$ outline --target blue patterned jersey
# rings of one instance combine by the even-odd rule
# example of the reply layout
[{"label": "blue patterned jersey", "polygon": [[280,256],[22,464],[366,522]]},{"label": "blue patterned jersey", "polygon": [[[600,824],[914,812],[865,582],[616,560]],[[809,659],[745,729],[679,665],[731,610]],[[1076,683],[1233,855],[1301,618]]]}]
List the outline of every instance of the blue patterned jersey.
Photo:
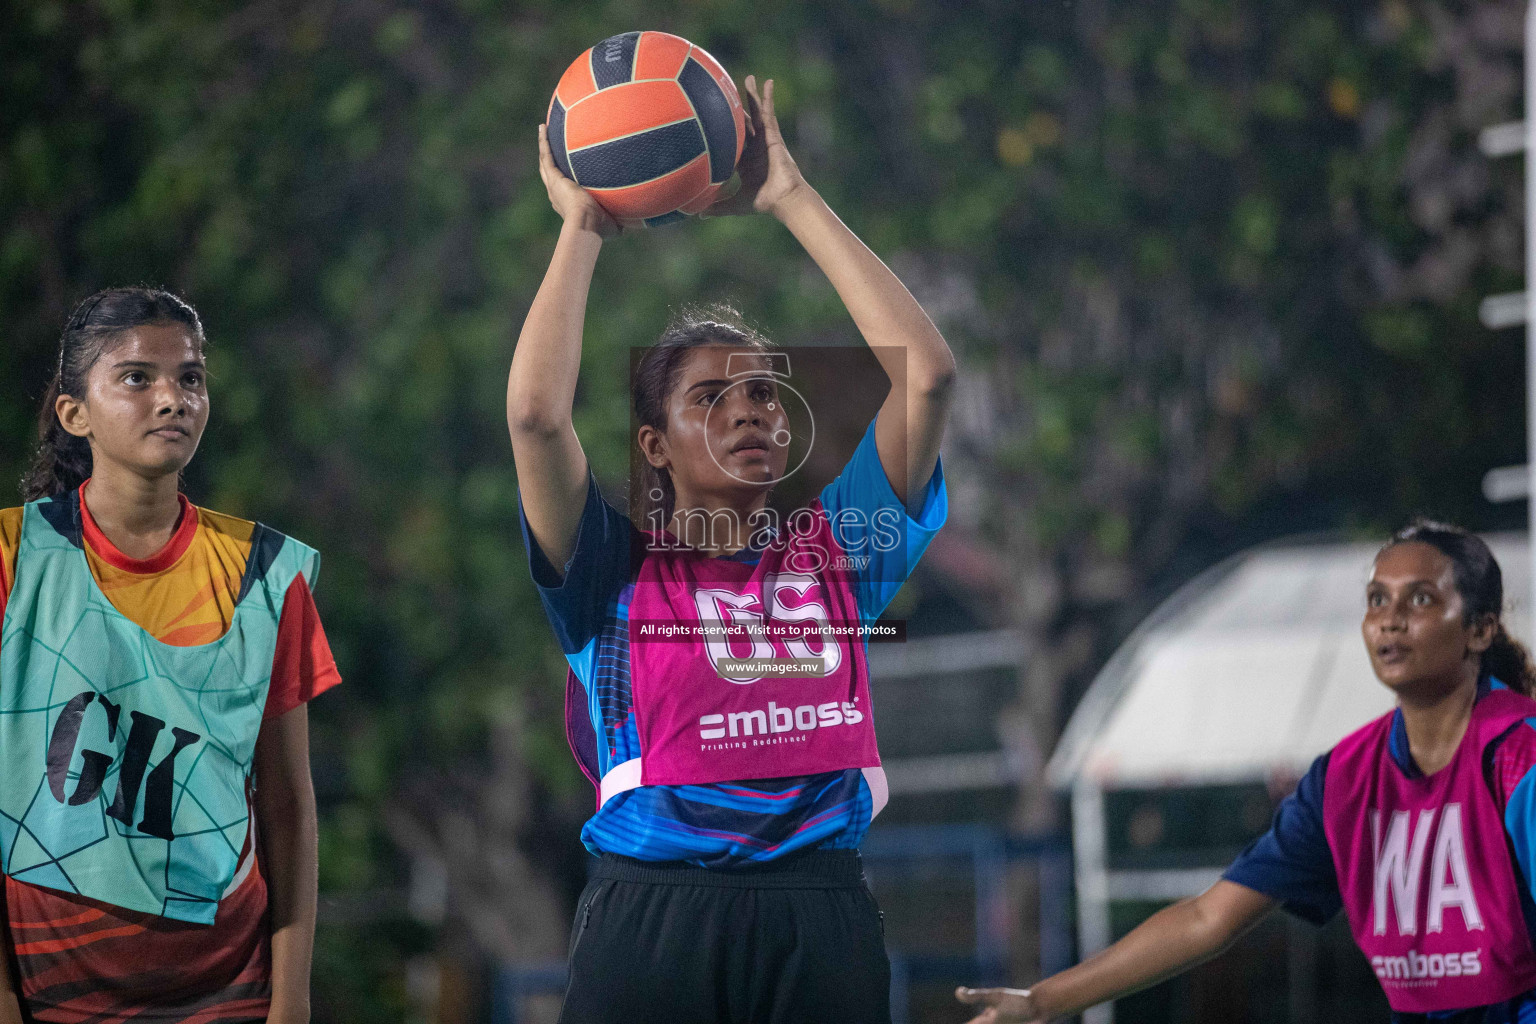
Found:
[{"label": "blue patterned jersey", "polygon": [[[767,860],[804,848],[856,848],[873,815],[873,797],[859,769],[801,777],[703,785],[643,786],[612,796],[583,827],[582,841],[593,853],[609,852],[654,861],[685,860],[710,868]],[[596,739],[599,778],[615,765],[641,756],[638,733],[630,708],[628,607],[635,583],[632,556],[644,543],[630,519],[604,500],[591,478],[573,553],[563,575],[552,566],[532,538],[525,515],[521,523],[533,578],[567,661],[586,693],[588,714]],[[870,552],[869,561],[854,571],[860,621],[873,622],[890,601],[948,515],[942,465],[937,465],[911,515],[892,489],[879,459],[872,422],[841,474],[821,492],[821,502],[842,548]],[[880,528],[880,523],[897,523],[905,535],[892,551],[862,535]],[[761,551],[748,548],[728,557],[753,562]]]}]

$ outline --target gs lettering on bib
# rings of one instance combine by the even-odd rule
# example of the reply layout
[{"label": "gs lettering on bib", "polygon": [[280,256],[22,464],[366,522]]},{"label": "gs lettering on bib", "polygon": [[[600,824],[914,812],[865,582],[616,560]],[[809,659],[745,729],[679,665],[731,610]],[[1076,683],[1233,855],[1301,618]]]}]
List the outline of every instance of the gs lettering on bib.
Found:
[{"label": "gs lettering on bib", "polygon": [[163,644],[118,611],[98,588],[84,552],[77,494],[26,505],[12,589],[0,634],[0,868],[16,880],[81,895],[124,908],[196,923],[212,923],[221,897],[232,887],[249,826],[248,788],[255,745],[264,714],[282,606],[289,585],[299,575],[315,576],[318,553],[264,526],[257,526],[230,628],[217,642],[187,648]]},{"label": "gs lettering on bib", "polygon": [[1536,713],[1536,702],[1499,688],[1478,699],[1465,735],[1450,764],[1433,775],[1410,779],[1395,765],[1388,748],[1393,719],[1390,713],[1344,739],[1331,753],[1324,793],[1324,823],[1351,929],[1396,1012],[1425,1013],[1488,1005],[1514,997],[1536,986],[1536,956],[1521,909],[1520,886],[1499,810],[1483,775],[1484,750],[1507,730]]},{"label": "gs lettering on bib", "polygon": [[843,566],[847,564],[819,500],[795,516],[754,565],[673,546],[671,534],[647,534],[648,549],[638,571],[629,610],[631,688],[642,757],[614,766],[599,783],[600,803],[638,785],[686,785],[806,775],[858,768],[878,771],[865,650],[853,581]]}]

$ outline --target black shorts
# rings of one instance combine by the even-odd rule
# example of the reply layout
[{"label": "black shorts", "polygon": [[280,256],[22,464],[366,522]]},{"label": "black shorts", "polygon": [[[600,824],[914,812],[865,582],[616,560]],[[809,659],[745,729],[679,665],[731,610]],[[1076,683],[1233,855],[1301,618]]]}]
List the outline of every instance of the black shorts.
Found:
[{"label": "black shorts", "polygon": [[568,1024],[890,1024],[890,966],[885,952],[881,914],[867,887],[857,851],[812,851],[751,868],[715,871],[677,863],[650,863],[610,854],[602,857],[578,904],[570,950],[570,979],[560,1020]]}]

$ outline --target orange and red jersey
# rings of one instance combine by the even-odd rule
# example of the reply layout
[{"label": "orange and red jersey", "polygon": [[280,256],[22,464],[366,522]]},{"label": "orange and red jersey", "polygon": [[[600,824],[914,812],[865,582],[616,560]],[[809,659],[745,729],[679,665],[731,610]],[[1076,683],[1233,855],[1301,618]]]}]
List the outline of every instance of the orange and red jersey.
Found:
[{"label": "orange and red jersey", "polygon": [[[271,967],[267,885],[256,854],[253,831],[248,833],[237,876],[244,879],[221,901],[213,925],[190,924],[130,910],[5,878],[6,923],[20,994],[30,1019],[63,1024],[114,1024],[131,1020],[209,1024],[267,1020]],[[90,516],[82,486],[81,508],[86,557],[98,585],[117,610],[167,645],[190,646],[214,642],[229,629],[255,528],[253,523],[195,507],[183,497],[181,518],[167,546],[149,559],[132,559],[116,549]],[[264,718],[280,717],[341,681],[307,582],[301,574],[286,591]],[[0,509],[0,618],[14,580],[23,509]]]}]

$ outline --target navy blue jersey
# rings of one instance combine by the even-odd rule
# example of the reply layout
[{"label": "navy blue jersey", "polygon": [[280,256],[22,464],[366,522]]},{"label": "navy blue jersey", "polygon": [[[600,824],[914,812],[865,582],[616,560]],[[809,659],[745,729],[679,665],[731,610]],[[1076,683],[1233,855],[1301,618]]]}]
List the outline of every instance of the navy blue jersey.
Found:
[{"label": "navy blue jersey", "polygon": [[[1330,754],[1316,758],[1296,789],[1277,809],[1270,830],[1247,848],[1224,873],[1223,877],[1277,900],[1288,911],[1315,924],[1324,924],[1342,908],[1332,853],[1324,830],[1323,803]],[[1536,906],[1531,899],[1536,830],[1536,719],[1529,719],[1499,742],[1487,766],[1487,780],[1504,812],[1505,831],[1520,867],[1524,917],[1536,937]],[[1536,1024],[1536,992],[1529,992],[1508,1002],[1465,1010],[1430,1014],[1393,1013],[1393,1024],[1415,1024],[1432,1021],[1456,1024]],[[1412,758],[1401,711],[1394,715],[1388,748],[1396,766],[1411,778],[1422,774]]]},{"label": "navy blue jersey", "polygon": [[[851,770],[803,777],[703,785],[638,787],[610,798],[584,826],[581,840],[593,854],[609,852],[646,860],[685,860],[710,868],[771,859],[805,848],[856,848],[874,815],[873,798],[860,770]],[[630,519],[604,499],[591,478],[572,556],[562,575],[553,568],[521,520],[533,577],[566,660],[586,691],[589,716],[597,738],[598,776],[640,755],[638,733],[630,708],[628,605],[635,583],[632,556],[645,543]],[[869,561],[853,567],[860,621],[877,620],[948,515],[942,465],[937,465],[918,500],[914,517],[895,494],[879,459],[872,422],[841,474],[819,496],[843,550],[869,552]],[[874,543],[873,532],[894,528],[902,533],[901,544]],[[754,563],[760,552],[749,548],[729,557]]]}]

